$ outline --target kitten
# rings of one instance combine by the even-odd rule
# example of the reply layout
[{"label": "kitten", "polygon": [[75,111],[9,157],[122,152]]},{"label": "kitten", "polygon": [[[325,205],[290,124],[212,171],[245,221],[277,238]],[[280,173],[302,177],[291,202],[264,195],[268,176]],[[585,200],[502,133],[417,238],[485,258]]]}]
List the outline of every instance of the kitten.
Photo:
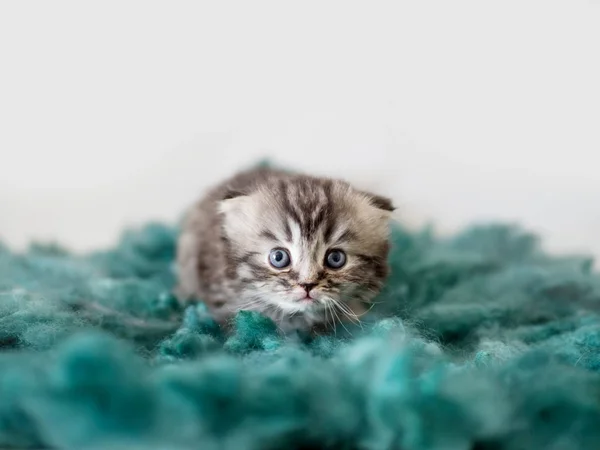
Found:
[{"label": "kitten", "polygon": [[197,298],[204,301],[217,321],[224,325],[239,310],[255,310],[273,319],[284,333],[298,328],[307,331],[332,327],[341,319],[355,320],[366,311],[365,307],[380,290],[388,273],[387,260],[389,249],[389,222],[393,206],[389,199],[354,189],[344,181],[309,176],[270,169],[261,168],[243,172],[213,189],[192,208],[185,220],[178,244],[177,260],[179,277],[178,296],[183,299]]}]

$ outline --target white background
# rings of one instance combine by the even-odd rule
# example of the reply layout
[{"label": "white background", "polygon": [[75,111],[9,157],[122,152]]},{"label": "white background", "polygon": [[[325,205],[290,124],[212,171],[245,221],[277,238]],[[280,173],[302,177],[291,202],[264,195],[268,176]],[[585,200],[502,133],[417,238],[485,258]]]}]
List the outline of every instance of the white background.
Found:
[{"label": "white background", "polygon": [[173,221],[209,185],[266,155],[297,169],[344,177],[393,197],[400,208],[400,218],[414,225],[433,220],[444,233],[474,221],[499,220],[517,222],[543,234],[550,250],[600,252],[600,154],[600,4],[596,1],[563,0],[469,1],[226,1],[56,1],[0,1],[0,239],[19,249],[33,239],[58,240],[78,251],[110,245],[123,227],[157,219]]}]

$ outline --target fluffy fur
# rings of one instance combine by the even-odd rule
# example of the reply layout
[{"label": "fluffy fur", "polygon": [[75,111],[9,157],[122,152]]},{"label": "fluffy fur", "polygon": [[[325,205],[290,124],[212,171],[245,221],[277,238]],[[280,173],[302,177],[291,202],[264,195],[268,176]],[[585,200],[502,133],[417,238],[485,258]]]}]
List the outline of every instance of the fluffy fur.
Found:
[{"label": "fluffy fur", "polygon": [[[191,210],[184,224],[178,247],[178,261],[180,277],[178,294],[184,299],[199,298],[206,302],[222,323],[240,310],[255,310],[273,319],[283,330],[320,328],[345,319],[355,320],[366,311],[366,306],[380,290],[387,275],[387,263],[390,213],[393,209],[391,202],[386,198],[357,190],[344,181],[314,177],[269,169],[261,168],[239,174],[214,189]],[[269,264],[269,253],[274,249],[282,249],[290,254],[291,264],[280,270]],[[333,270],[324,263],[331,249],[342,250],[347,258],[345,266]]]}]

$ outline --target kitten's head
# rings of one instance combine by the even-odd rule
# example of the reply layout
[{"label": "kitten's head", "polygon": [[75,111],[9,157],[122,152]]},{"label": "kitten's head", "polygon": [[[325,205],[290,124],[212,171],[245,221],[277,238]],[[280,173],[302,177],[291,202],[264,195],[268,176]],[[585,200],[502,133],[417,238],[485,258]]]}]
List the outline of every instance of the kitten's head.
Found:
[{"label": "kitten's head", "polygon": [[389,223],[392,205],[388,199],[356,190],[343,181],[298,176],[287,179],[272,179],[249,193],[233,193],[220,203],[224,234],[230,254],[230,274],[242,281],[244,287],[238,309],[250,309],[284,315],[303,315],[312,323],[332,321],[335,316],[360,314],[366,304],[379,292],[387,275],[387,259],[389,248]]}]

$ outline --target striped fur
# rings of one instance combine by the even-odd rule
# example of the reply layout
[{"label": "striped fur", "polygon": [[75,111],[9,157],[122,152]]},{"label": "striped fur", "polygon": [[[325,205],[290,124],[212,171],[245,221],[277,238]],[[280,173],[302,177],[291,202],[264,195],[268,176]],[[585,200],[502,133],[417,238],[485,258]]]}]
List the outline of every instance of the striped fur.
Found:
[{"label": "striped fur", "polygon": [[[322,328],[337,321],[336,316],[355,320],[380,289],[387,276],[388,232],[392,204],[388,199],[353,189],[347,182],[265,169],[258,169],[241,173],[212,190],[192,208],[184,223],[178,246],[179,297],[183,299],[199,298],[204,300],[220,322],[224,323],[240,309],[258,310],[275,320],[284,331],[296,328]],[[281,270],[273,268],[268,261],[269,252],[274,248],[285,248],[291,256],[291,266]],[[324,264],[327,250],[342,249],[347,255],[346,265],[339,269],[330,269]],[[300,301],[301,283],[316,284],[311,293],[315,300]]]}]

